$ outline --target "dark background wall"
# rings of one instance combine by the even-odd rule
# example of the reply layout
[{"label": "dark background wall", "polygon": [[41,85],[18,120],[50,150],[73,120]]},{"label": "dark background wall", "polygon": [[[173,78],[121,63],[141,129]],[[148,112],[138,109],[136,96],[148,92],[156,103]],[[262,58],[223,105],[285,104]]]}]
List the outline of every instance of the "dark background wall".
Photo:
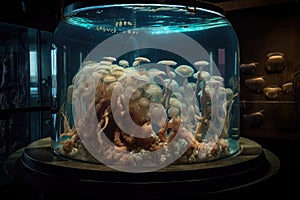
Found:
[{"label": "dark background wall", "polygon": [[59,20],[61,16],[61,8],[63,5],[64,1],[56,0],[46,0],[42,1],[26,0],[11,0],[9,1],[5,1],[5,5],[3,2],[0,8],[0,21],[15,24],[22,25],[27,27],[36,28],[48,31],[53,31]]},{"label": "dark background wall", "polygon": [[[242,115],[252,113],[263,110],[264,118],[261,124],[254,128],[249,127],[249,122],[241,120],[242,124],[242,129],[244,136],[250,136],[289,139],[295,139],[299,137],[299,110],[297,109],[299,102],[299,95],[297,95],[299,79],[297,73],[300,69],[300,60],[299,56],[300,46],[300,25],[299,4],[293,3],[276,5],[252,9],[233,11],[227,14],[238,35],[240,47],[240,63],[248,63],[255,62],[258,64],[253,74],[248,74],[240,73],[240,83],[241,111]],[[254,92],[250,90],[245,83],[246,79],[254,78],[261,77],[265,80],[265,87],[273,85],[280,87],[286,83],[294,83],[294,90],[288,93],[280,91],[275,99],[268,99],[262,90],[259,92]],[[276,72],[271,72],[266,68],[267,56],[271,52],[282,52],[286,61],[285,67],[282,71]],[[259,123],[259,121],[254,122]]]}]

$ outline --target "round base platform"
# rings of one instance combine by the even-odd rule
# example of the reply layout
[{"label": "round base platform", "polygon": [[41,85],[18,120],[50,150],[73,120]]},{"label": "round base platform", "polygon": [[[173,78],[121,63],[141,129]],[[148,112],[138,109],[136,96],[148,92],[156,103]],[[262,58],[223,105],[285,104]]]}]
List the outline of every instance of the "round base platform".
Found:
[{"label": "round base platform", "polygon": [[[52,153],[50,144],[51,142],[50,137],[37,141],[11,155],[5,164],[6,169],[8,173],[13,179],[19,183],[25,184],[44,192],[53,193],[65,191],[76,196],[105,196],[110,195],[123,197],[143,195],[143,199],[156,197],[162,194],[169,193],[170,196],[178,197],[178,195],[186,196],[193,195],[218,195],[237,191],[262,182],[274,175],[278,171],[280,164],[279,159],[271,152],[263,148],[257,143],[251,140],[245,138],[241,138],[241,152],[234,156],[219,160],[202,163],[185,165],[171,165],[162,169],[153,172],[141,173],[128,173],[115,170],[104,165],[87,163],[69,160],[58,156]],[[171,191],[166,188],[172,188]]]}]

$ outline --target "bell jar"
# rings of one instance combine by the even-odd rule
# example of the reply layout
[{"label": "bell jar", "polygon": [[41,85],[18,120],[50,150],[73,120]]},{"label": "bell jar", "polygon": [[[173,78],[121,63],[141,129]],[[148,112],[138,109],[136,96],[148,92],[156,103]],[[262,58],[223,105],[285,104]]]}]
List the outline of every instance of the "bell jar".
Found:
[{"label": "bell jar", "polygon": [[98,1],[71,4],[65,8],[63,18],[54,32],[52,56],[53,88],[56,105],[59,111],[53,116],[54,130],[51,139],[51,149],[54,154],[73,160],[108,166],[115,169],[128,172],[144,172],[157,170],[172,165],[187,165],[222,159],[237,155],[240,151],[239,110],[239,48],[236,33],[220,8],[207,2],[195,1],[190,5],[185,1],[154,1],[112,1]]}]

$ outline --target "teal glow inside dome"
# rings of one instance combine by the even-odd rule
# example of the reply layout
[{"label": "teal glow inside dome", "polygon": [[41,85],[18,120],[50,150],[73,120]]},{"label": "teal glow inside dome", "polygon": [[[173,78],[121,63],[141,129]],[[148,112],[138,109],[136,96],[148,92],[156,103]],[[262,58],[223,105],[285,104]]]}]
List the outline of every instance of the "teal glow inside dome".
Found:
[{"label": "teal glow inside dome", "polygon": [[137,32],[141,29],[152,34],[161,34],[178,33],[198,31],[221,27],[228,26],[230,25],[223,15],[213,11],[201,8],[195,8],[189,9],[185,6],[173,5],[149,4],[145,5],[141,4],[118,4],[114,5],[93,6],[77,9],[65,15],[65,19],[68,24],[88,29],[92,29],[104,32],[114,33],[118,33],[126,31],[133,31]]}]

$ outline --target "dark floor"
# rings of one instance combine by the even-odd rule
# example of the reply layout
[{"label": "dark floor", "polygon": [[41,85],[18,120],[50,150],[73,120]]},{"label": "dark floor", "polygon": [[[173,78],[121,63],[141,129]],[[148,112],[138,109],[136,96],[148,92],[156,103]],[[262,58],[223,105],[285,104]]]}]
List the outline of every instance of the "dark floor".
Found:
[{"label": "dark floor", "polygon": [[257,142],[263,146],[263,148],[267,149],[273,153],[279,158],[280,162],[280,167],[278,172],[269,182],[265,187],[267,188],[264,193],[264,188],[261,188],[262,194],[266,197],[272,197],[276,198],[280,197],[291,198],[289,197],[299,196],[299,186],[297,183],[300,177],[300,163],[299,165],[300,158],[299,153],[300,155],[300,149],[299,151],[300,144],[299,139],[294,140],[284,139],[259,138],[258,138],[248,138]]},{"label": "dark floor", "polygon": [[[119,198],[132,199],[180,199],[194,197],[198,196],[200,200],[207,199],[252,199],[265,197],[269,199],[284,195],[286,198],[296,196],[298,196],[298,184],[296,184],[300,178],[299,165],[300,156],[299,155],[299,141],[297,140],[274,139],[258,138],[248,138],[257,142],[263,146],[263,148],[271,152],[279,158],[280,162],[280,167],[278,172],[269,179],[262,183],[252,186],[230,192],[229,192],[206,196],[201,196],[199,191],[202,190],[195,187],[188,189],[182,187],[182,191],[174,191],[174,188],[165,188],[165,194],[156,194],[149,188],[144,191],[137,191],[133,187],[131,197],[123,196],[118,188],[111,188],[112,191],[109,196],[109,199],[121,199]],[[52,192],[44,192],[33,189],[26,185],[19,184],[14,182],[8,177],[3,168],[3,163],[2,161],[0,171],[0,199],[22,198],[35,199],[92,199],[90,198],[81,198],[75,193],[81,188],[73,188],[73,191],[64,191],[63,188],[59,188],[54,185],[49,185],[48,191],[54,191]],[[104,192],[99,187],[99,194],[96,199],[108,199],[103,197]]]}]

